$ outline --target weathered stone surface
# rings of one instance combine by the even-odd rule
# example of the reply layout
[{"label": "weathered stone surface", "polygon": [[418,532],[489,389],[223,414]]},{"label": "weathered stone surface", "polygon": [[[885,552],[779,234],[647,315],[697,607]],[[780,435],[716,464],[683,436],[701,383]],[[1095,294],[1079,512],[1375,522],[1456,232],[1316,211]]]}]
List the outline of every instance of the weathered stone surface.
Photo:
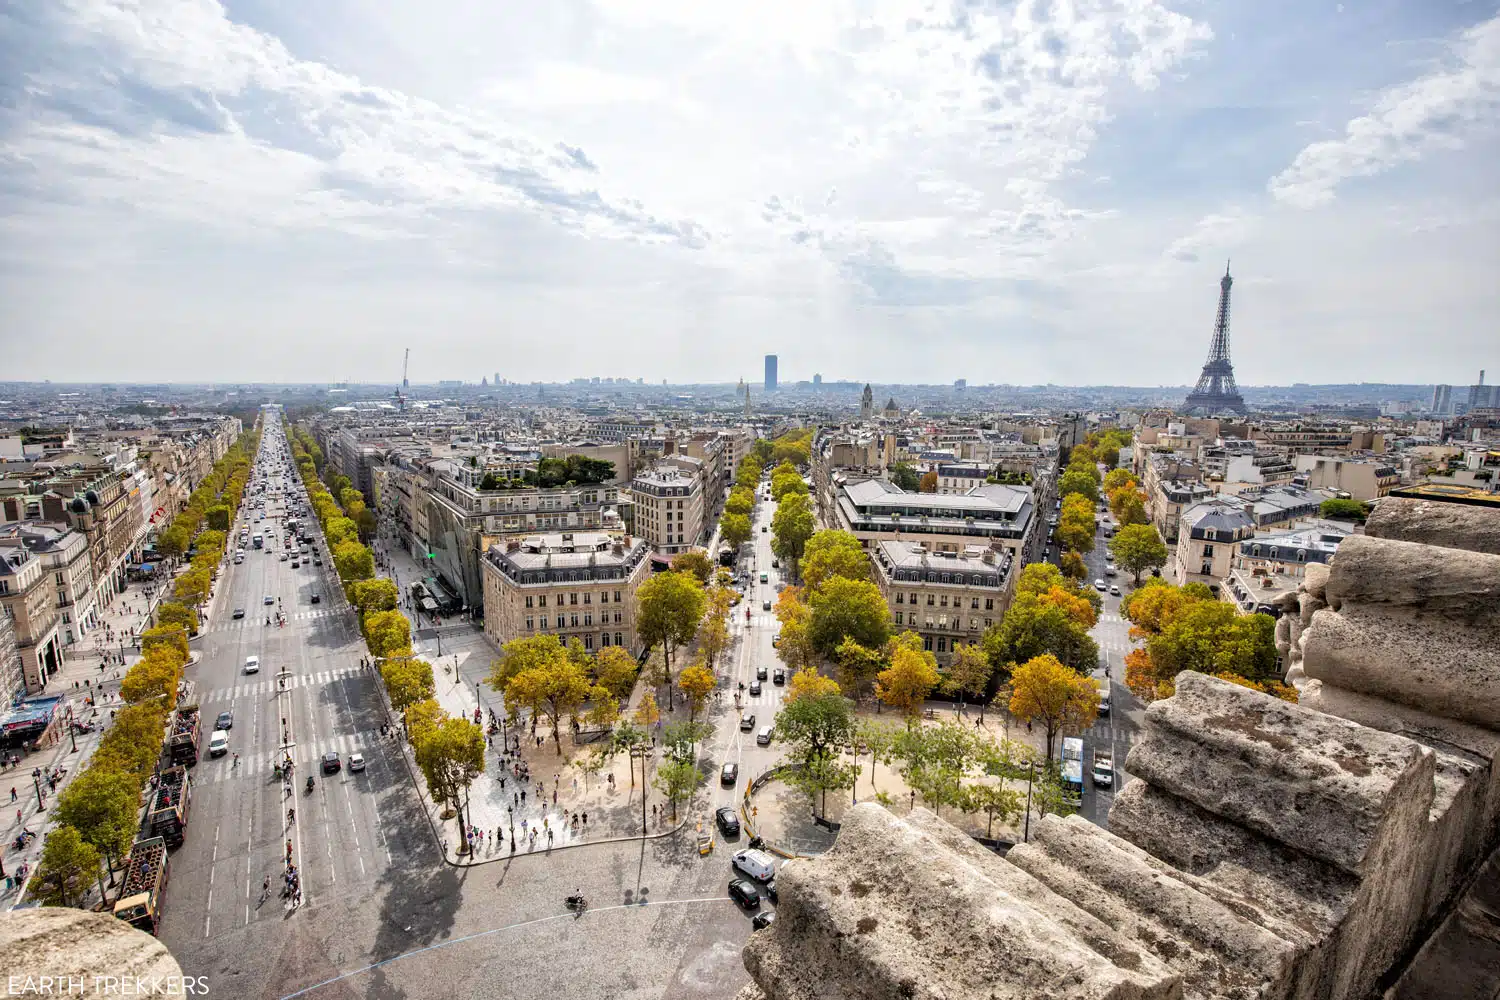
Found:
[{"label": "weathered stone surface", "polygon": [[1346,689],[1375,695],[1445,716],[1500,729],[1500,629],[1461,625],[1445,618],[1346,604],[1342,612],[1319,611],[1301,639],[1304,674]]},{"label": "weathered stone surface", "polygon": [[1077,909],[1062,899],[1041,908],[1000,887],[995,880],[996,864],[978,862],[968,850],[957,850],[870,802],[849,810],[834,849],[817,859],[787,863],[778,875],[781,901],[775,925],[751,937],[744,951],[746,968],[769,1000],[887,1000],[984,997],[999,1000],[1043,1000],[1049,998],[1118,998],[1122,1000],[1168,1000],[1182,996],[1180,979],[1146,951],[1128,951],[1127,968],[1096,952],[1055,918],[1055,908]]},{"label": "weathered stone surface", "polygon": [[1366,523],[1365,532],[1370,536],[1500,555],[1500,513],[1473,506],[1408,498],[1386,497],[1380,501]]},{"label": "weathered stone surface", "polygon": [[1452,549],[1435,558],[1432,547],[1415,543],[1357,535],[1347,538],[1340,546],[1326,586],[1328,606],[1338,611],[1346,604],[1389,605],[1432,613],[1465,623],[1493,626],[1500,623],[1500,556]]},{"label": "weathered stone surface", "polygon": [[1488,859],[1469,889],[1438,930],[1426,943],[1393,988],[1385,994],[1386,1000],[1500,1000],[1500,850]]},{"label": "weathered stone surface", "polygon": [[122,980],[140,977],[143,984],[135,996],[184,996],[181,968],[164,945],[154,937],[109,915],[68,908],[48,907],[0,913],[0,969],[11,978],[69,977],[92,988],[96,976],[112,976]]},{"label": "weathered stone surface", "polygon": [[1128,755],[1129,772],[1210,812],[1349,871],[1359,872],[1393,797],[1431,795],[1432,763],[1412,742],[1308,710],[1202,674],[1179,674],[1176,697],[1153,704],[1147,712],[1148,734]]},{"label": "weathered stone surface", "polygon": [[1328,564],[1314,563],[1305,567],[1301,590],[1316,599],[1321,600],[1325,599],[1325,588],[1331,573],[1331,568]]}]

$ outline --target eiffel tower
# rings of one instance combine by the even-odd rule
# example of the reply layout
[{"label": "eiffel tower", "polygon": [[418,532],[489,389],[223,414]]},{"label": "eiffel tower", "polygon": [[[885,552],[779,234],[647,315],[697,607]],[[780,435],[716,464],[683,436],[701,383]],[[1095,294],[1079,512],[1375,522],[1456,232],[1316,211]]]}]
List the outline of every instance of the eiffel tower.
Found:
[{"label": "eiffel tower", "polygon": [[1227,412],[1246,415],[1247,408],[1237,388],[1230,359],[1229,333],[1230,295],[1232,280],[1226,263],[1226,272],[1219,283],[1221,291],[1214,332],[1208,357],[1196,386],[1186,399],[1184,406],[1186,412],[1208,415]]}]

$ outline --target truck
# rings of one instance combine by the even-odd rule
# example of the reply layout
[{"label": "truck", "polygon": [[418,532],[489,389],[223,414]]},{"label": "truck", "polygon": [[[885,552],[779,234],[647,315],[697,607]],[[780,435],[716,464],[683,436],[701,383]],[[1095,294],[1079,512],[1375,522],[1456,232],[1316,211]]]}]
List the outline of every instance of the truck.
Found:
[{"label": "truck", "polygon": [[252,543],[253,541],[253,548],[258,549],[263,549],[264,545],[264,538],[262,533],[257,532],[253,536]]},{"label": "truck", "polygon": [[1073,803],[1081,803],[1083,790],[1083,743],[1080,737],[1067,737],[1062,740],[1061,775],[1064,792]]},{"label": "truck", "polygon": [[191,798],[191,786],[184,766],[170,766],[162,769],[158,775],[158,781],[147,818],[147,829],[150,835],[163,839],[169,847],[176,848],[183,842]]},{"label": "truck", "polygon": [[1094,754],[1093,766],[1091,775],[1093,783],[1096,787],[1112,788],[1114,780],[1114,770],[1112,752],[1104,750],[1096,749]]},{"label": "truck", "polygon": [[179,707],[173,717],[171,734],[168,741],[169,755],[172,763],[178,765],[191,766],[197,763],[200,732],[200,715],[198,706],[195,704]]},{"label": "truck", "polygon": [[132,846],[120,892],[113,906],[114,915],[132,926],[154,935],[158,933],[162,900],[168,876],[169,861],[166,844],[159,836],[139,840]]},{"label": "truck", "polygon": [[1096,679],[1099,691],[1098,716],[1109,716],[1111,711],[1111,680],[1106,677]]}]

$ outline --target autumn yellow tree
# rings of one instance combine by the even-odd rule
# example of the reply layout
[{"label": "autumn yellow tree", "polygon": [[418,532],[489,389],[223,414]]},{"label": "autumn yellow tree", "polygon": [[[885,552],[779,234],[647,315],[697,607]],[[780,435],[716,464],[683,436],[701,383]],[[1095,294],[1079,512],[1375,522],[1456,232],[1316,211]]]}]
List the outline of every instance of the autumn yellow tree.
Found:
[{"label": "autumn yellow tree", "polygon": [[1010,712],[1018,719],[1026,723],[1040,722],[1045,730],[1048,760],[1052,760],[1054,737],[1064,729],[1079,731],[1090,727],[1097,716],[1100,691],[1091,679],[1071,669],[1050,654],[1043,654],[1029,660],[1014,670],[1011,680]]},{"label": "autumn yellow tree", "polygon": [[876,695],[879,700],[903,713],[910,723],[917,718],[926,699],[941,680],[934,655],[922,649],[921,639],[914,633],[908,632],[897,637],[893,644],[890,666],[877,675],[875,685]]},{"label": "autumn yellow tree", "polygon": [[789,703],[803,697],[819,697],[827,695],[837,695],[841,693],[840,685],[832,679],[822,676],[816,669],[806,667],[793,674],[790,680],[785,701]]},{"label": "autumn yellow tree", "polygon": [[701,710],[717,685],[713,673],[700,662],[695,662],[681,670],[677,682],[689,707],[689,723],[695,722],[697,713]]}]

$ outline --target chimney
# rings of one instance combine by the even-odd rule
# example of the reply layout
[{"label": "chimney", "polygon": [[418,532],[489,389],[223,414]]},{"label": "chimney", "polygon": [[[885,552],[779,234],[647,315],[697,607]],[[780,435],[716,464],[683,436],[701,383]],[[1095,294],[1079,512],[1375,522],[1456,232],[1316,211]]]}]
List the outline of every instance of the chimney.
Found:
[{"label": "chimney", "polygon": [[988,565],[995,565],[995,552],[993,548],[985,550],[982,556],[982,561]]}]

